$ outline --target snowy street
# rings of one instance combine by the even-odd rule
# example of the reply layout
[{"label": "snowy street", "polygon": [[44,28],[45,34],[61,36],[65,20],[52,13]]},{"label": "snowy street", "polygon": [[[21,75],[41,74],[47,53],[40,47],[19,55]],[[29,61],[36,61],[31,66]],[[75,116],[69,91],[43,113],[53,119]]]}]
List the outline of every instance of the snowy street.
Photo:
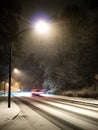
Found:
[{"label": "snowy street", "polygon": [[0,130],[51,130],[77,130],[98,130],[98,102],[97,100],[85,99],[81,102],[81,98],[75,98],[59,96],[51,96],[47,95],[46,97],[44,94],[44,97],[38,96],[32,96],[34,97],[26,96],[22,96],[12,97],[12,101],[11,108],[7,108],[7,98],[5,97],[0,97]]}]

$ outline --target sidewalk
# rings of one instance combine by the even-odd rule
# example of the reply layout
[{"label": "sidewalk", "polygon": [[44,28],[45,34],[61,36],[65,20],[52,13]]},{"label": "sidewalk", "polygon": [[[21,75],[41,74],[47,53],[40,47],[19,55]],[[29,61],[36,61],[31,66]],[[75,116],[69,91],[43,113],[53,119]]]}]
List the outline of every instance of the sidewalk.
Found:
[{"label": "sidewalk", "polygon": [[8,108],[8,101],[6,100],[8,100],[6,96],[0,96],[0,129],[1,127],[2,126],[9,121],[15,119],[13,118],[17,117],[20,111],[19,107],[12,101],[11,102],[11,108]]}]

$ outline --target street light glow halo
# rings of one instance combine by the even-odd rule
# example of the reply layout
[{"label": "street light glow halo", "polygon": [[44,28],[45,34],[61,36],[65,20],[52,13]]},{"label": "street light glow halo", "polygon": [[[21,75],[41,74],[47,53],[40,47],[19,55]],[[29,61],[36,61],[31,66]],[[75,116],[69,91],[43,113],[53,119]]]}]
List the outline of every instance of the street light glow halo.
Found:
[{"label": "street light glow halo", "polygon": [[46,33],[48,32],[50,27],[49,28],[49,23],[44,20],[41,20],[39,21],[35,24],[35,28],[36,32],[41,34]]}]

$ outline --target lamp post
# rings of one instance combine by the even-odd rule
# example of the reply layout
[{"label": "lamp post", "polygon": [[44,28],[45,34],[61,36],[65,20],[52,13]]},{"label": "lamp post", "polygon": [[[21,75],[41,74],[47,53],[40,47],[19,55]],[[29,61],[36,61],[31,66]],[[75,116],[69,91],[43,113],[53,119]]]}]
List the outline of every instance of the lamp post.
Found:
[{"label": "lamp post", "polygon": [[11,106],[11,81],[12,73],[11,75],[12,67],[11,63],[12,61],[12,49],[14,42],[20,34],[24,32],[32,30],[31,31],[33,30],[31,29],[35,29],[37,32],[42,33],[43,33],[43,34],[47,32],[49,28],[49,24],[44,21],[45,20],[40,20],[40,22],[39,20],[33,28],[28,28],[21,31],[17,33],[16,34],[12,41],[11,40],[9,51],[9,82],[8,95],[8,108],[12,107]]}]

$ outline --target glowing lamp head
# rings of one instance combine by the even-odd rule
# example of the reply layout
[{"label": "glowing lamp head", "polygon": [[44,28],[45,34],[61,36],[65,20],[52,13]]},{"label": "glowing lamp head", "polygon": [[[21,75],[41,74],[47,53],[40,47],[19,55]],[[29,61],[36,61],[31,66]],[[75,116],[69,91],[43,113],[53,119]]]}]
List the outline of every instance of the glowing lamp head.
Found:
[{"label": "glowing lamp head", "polygon": [[15,73],[19,73],[19,71],[16,67],[13,72]]},{"label": "glowing lamp head", "polygon": [[42,20],[41,20],[37,22],[35,26],[36,31],[39,33],[44,34],[42,33],[47,33],[49,30],[49,25],[46,21]]}]

